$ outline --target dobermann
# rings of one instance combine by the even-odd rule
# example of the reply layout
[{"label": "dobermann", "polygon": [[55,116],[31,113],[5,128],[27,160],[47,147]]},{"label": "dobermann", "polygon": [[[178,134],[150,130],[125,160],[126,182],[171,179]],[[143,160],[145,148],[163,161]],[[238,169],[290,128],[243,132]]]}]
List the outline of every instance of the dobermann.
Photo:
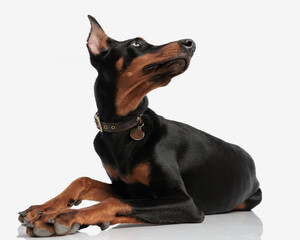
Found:
[{"label": "dobermann", "polygon": [[[185,124],[165,119],[149,109],[146,94],[156,88],[167,85],[173,77],[182,73],[187,69],[196,47],[192,39],[185,39],[158,46],[153,46],[140,37],[120,42],[108,37],[95,19],[88,15],[91,24],[91,28],[87,43],[91,63],[99,73],[94,88],[98,111],[95,118],[99,131],[94,141],[94,146],[112,183],[108,184],[85,177],[75,180],[61,194],[43,204],[32,206],[19,214],[19,219],[27,229],[29,236],[50,236],[70,234],[90,225],[97,225],[104,229],[111,225],[119,223],[150,223],[159,224],[182,223],[201,223],[204,219],[204,214],[214,214],[240,210],[250,210],[261,202],[262,197],[255,171],[255,165],[250,155],[238,146],[228,143]],[[77,205],[83,200],[100,201],[96,205],[79,209],[70,209],[73,205]]]}]

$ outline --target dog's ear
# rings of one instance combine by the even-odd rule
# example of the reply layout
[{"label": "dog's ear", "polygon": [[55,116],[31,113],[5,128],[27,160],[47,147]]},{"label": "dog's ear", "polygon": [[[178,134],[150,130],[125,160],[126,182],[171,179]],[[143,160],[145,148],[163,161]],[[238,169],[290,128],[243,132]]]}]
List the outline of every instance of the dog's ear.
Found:
[{"label": "dog's ear", "polygon": [[91,25],[91,29],[87,40],[87,45],[89,50],[91,54],[96,55],[100,54],[103,51],[107,50],[109,47],[107,41],[108,37],[107,36],[99,24],[93,16],[88,15],[89,20]]}]

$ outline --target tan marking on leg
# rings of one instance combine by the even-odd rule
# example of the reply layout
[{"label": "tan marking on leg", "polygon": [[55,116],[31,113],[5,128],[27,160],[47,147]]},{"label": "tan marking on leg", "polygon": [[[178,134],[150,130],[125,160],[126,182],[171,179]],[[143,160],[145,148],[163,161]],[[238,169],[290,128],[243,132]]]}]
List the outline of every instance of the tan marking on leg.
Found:
[{"label": "tan marking on leg", "polygon": [[[38,236],[42,236],[42,232],[49,231],[46,233],[53,236],[60,235],[67,235],[70,233],[69,231],[72,227],[74,223],[82,225],[98,225],[98,227],[100,223],[108,223],[112,225],[120,223],[144,223],[137,219],[127,215],[130,215],[132,211],[132,207],[129,205],[122,202],[118,199],[113,198],[109,198],[98,204],[89,207],[78,209],[64,209],[56,212],[52,212],[37,218],[32,221],[34,224],[34,229],[32,233]],[[48,223],[51,218],[51,224]]]},{"label": "tan marking on leg", "polygon": [[[103,183],[92,179],[87,177],[81,177],[72,182],[64,191],[57,196],[41,205],[35,205],[28,208],[26,217],[30,220],[33,219],[41,214],[43,214],[69,208],[68,204],[70,200],[74,200],[73,204],[79,200],[85,200],[102,201],[110,197],[119,198],[119,197],[112,189],[110,184]],[[24,219],[19,219],[22,221]]]},{"label": "tan marking on leg", "polygon": [[244,210],[246,207],[246,203],[244,202],[242,203],[237,207],[232,210],[237,210],[235,211],[240,210]]},{"label": "tan marking on leg", "polygon": [[120,198],[112,189],[110,184],[108,184],[98,181],[92,180],[94,181],[89,181],[87,184],[86,190],[80,197],[81,199],[86,200],[98,201],[102,201],[108,198],[113,197],[118,199]]},{"label": "tan marking on leg", "polygon": [[110,198],[98,204],[94,205],[90,207],[79,209],[75,216],[74,222],[77,222],[81,224],[96,225],[102,222],[109,222],[113,225],[119,223],[142,223],[135,218],[125,217],[132,212],[132,207],[127,204],[123,203],[119,200],[114,198]]},{"label": "tan marking on leg", "polygon": [[114,225],[120,223],[132,223],[141,224],[145,224],[145,222],[143,222],[132,217],[116,217],[114,222],[113,220],[111,223],[111,225]]},{"label": "tan marking on leg", "polygon": [[[55,202],[58,204],[67,204],[69,200],[70,199],[74,199],[75,201],[79,199],[83,200],[87,200],[102,201],[109,197],[115,196],[116,195],[112,190],[110,185],[99,181],[97,181],[87,177],[81,177],[72,182],[67,189],[63,191],[63,192],[53,199],[48,202]],[[65,207],[67,206],[62,206]]]},{"label": "tan marking on leg", "polygon": [[150,168],[149,163],[143,163],[138,165],[131,171],[133,172],[122,179],[127,183],[141,183],[147,186],[149,186],[150,178]]}]

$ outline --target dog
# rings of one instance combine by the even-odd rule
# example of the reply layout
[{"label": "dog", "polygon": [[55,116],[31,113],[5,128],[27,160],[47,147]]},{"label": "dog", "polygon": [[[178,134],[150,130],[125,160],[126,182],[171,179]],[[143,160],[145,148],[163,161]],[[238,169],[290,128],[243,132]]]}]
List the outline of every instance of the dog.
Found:
[{"label": "dog", "polygon": [[[91,28],[87,43],[91,64],[99,72],[94,88],[98,112],[94,115],[99,132],[94,141],[94,146],[111,181],[109,184],[83,177],[76,179],[62,193],[43,204],[31,206],[26,210],[19,213],[19,219],[27,229],[28,235],[42,237],[71,234],[90,225],[98,225],[103,230],[116,223],[151,223],[155,224],[200,223],[204,220],[205,215],[250,210],[261,202],[262,195],[256,173],[254,162],[250,155],[238,146],[228,143],[185,124],[168,120],[158,115],[148,107],[147,93],[170,82],[172,78],[184,72],[188,67],[196,48],[194,41],[185,39],[158,46],[153,46],[140,37],[121,42],[108,37],[97,21],[92,16],[88,16]],[[92,200],[100,202],[90,207],[79,209],[70,209],[74,205],[78,205],[83,200]]]}]

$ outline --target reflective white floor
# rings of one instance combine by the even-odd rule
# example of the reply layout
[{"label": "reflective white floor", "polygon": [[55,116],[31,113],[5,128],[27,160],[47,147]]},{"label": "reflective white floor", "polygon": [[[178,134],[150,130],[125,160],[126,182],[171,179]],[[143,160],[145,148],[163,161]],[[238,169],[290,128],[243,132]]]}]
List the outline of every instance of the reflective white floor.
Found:
[{"label": "reflective white floor", "polygon": [[[98,227],[90,227],[70,236],[60,237],[54,239],[75,240],[94,240],[98,239],[105,240],[113,240],[120,239],[124,240],[135,239],[143,240],[164,239],[179,239],[181,240],[186,239],[190,240],[197,239],[206,239],[213,240],[217,239],[244,240],[248,239],[255,240],[260,240],[263,232],[263,225],[261,220],[252,212],[232,212],[234,213],[207,216],[204,222],[200,224],[187,224],[165,225],[151,225],[129,224],[119,225],[103,232],[102,233]],[[24,227],[20,226],[18,238],[23,239],[27,238]],[[43,238],[43,240],[53,240],[53,238]]]}]

